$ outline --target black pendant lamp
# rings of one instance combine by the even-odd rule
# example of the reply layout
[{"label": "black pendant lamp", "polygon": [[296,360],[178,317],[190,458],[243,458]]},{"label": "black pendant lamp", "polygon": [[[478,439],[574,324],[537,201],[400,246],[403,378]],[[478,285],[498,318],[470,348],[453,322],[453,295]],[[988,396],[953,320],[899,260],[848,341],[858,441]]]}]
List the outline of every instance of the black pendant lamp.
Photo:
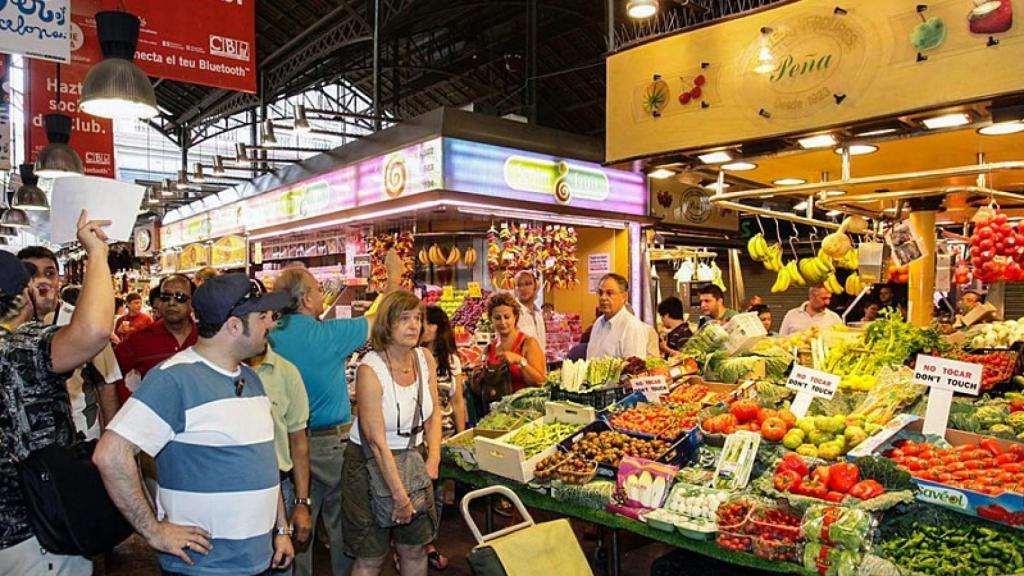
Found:
[{"label": "black pendant lamp", "polygon": [[71,135],[72,121],[69,116],[62,114],[46,114],[43,119],[49,144],[40,151],[34,166],[34,173],[37,177],[46,178],[57,178],[71,176],[79,176],[84,174],[84,169],[82,161],[77,152],[68,145]]},{"label": "black pendant lamp", "polygon": [[135,15],[121,11],[103,11],[96,14],[97,28],[104,59],[90,69],[83,83],[80,107],[86,113],[105,118],[143,119],[155,117],[159,114],[154,90],[147,76],[133,61],[139,35],[140,19]]},{"label": "black pendant lamp", "polygon": [[17,209],[28,210],[44,211],[49,209],[49,203],[45,192],[38,187],[38,178],[34,173],[32,164],[20,164],[19,169],[22,184],[15,193],[12,200],[12,207]]}]

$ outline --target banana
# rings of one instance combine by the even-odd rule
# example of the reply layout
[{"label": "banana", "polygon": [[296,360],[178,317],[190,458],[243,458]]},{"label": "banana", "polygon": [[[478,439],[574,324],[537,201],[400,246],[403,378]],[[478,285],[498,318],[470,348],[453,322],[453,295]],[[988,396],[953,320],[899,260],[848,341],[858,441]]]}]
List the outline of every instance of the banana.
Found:
[{"label": "banana", "polygon": [[859,274],[851,274],[847,279],[844,286],[847,294],[851,296],[855,296],[859,294],[863,288]]},{"label": "banana", "polygon": [[453,246],[446,261],[446,265],[452,266],[457,265],[461,257],[461,253],[460,249],[455,246]]},{"label": "banana", "polygon": [[791,279],[787,269],[783,268],[778,274],[775,282],[771,288],[771,293],[778,293],[786,291],[789,287]]},{"label": "banana", "polygon": [[446,258],[443,253],[441,249],[437,244],[433,244],[430,248],[429,252],[429,256],[431,263],[437,266],[446,265]]},{"label": "banana", "polygon": [[755,234],[757,235],[752,236],[747,245],[748,253],[753,260],[760,262],[764,261],[767,252],[766,251],[767,245],[762,233]]},{"label": "banana", "polygon": [[463,257],[466,267],[472,267],[476,263],[477,259],[477,254],[474,248],[470,247],[466,251]]},{"label": "banana", "polygon": [[429,264],[429,258],[428,260],[427,250],[424,248],[419,251],[418,255],[418,259],[421,265],[425,265]]},{"label": "banana", "polygon": [[837,279],[834,274],[830,274],[825,280],[823,284],[832,294],[840,294],[844,291],[844,287],[839,284]]},{"label": "banana", "polygon": [[794,283],[798,286],[807,286],[807,281],[803,277],[798,269],[796,260],[790,260],[785,266],[786,271],[787,271],[792,283]]}]

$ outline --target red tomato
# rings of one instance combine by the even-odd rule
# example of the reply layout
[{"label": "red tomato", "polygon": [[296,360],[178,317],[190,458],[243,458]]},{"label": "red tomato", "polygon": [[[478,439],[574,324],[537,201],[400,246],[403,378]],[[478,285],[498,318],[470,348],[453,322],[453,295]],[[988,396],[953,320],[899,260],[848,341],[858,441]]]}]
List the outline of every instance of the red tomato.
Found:
[{"label": "red tomato", "polygon": [[786,424],[781,418],[775,417],[771,417],[763,421],[764,422],[761,427],[761,435],[767,440],[771,442],[778,442],[782,440],[787,431]]},{"label": "red tomato", "polygon": [[751,400],[739,400],[732,403],[729,410],[731,415],[735,417],[738,423],[748,422],[756,419],[760,408],[757,403]]}]

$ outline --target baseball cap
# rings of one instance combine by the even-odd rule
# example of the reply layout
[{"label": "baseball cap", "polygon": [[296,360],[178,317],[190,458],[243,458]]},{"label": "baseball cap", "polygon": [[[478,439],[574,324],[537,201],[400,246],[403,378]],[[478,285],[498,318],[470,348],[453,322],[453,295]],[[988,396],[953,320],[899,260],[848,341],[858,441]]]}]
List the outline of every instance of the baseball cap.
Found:
[{"label": "baseball cap", "polygon": [[275,311],[287,307],[291,301],[287,293],[268,292],[257,282],[250,280],[245,273],[233,273],[210,278],[197,289],[193,297],[193,306],[200,323],[216,326],[222,325],[230,316],[242,317],[251,312]]},{"label": "baseball cap", "polygon": [[15,296],[21,294],[30,281],[31,275],[26,265],[12,253],[5,251],[0,251],[0,293],[9,296]]}]

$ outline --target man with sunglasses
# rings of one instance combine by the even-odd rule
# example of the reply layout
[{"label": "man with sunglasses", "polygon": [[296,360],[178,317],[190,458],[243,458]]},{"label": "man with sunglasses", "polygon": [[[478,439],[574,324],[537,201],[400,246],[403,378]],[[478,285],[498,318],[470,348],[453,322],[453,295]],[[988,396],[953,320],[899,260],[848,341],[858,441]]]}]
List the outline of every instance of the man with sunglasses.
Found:
[{"label": "man with sunglasses", "polygon": [[[94,455],[110,497],[134,527],[158,553],[164,576],[222,574],[245,576],[270,574],[270,570],[288,567],[294,555],[280,487],[270,401],[256,372],[244,360],[266,351],[268,333],[275,323],[276,312],[288,302],[283,294],[267,293],[241,273],[213,277],[196,291],[194,303],[199,323],[197,343],[148,372],[142,383],[108,427]],[[142,489],[135,457],[142,450],[156,459],[159,481],[155,513]]]},{"label": "man with sunglasses", "polygon": [[[159,286],[160,290],[157,300],[161,318],[149,326],[133,333],[114,349],[122,374],[126,375],[134,370],[143,378],[153,368],[175,354],[195,344],[198,337],[197,330],[192,314],[192,283],[187,277],[180,275],[171,275],[162,280]],[[132,393],[122,379],[117,383],[118,397],[118,406],[113,407],[111,414],[122,404],[126,402]],[[103,407],[106,416],[109,407]]]}]

